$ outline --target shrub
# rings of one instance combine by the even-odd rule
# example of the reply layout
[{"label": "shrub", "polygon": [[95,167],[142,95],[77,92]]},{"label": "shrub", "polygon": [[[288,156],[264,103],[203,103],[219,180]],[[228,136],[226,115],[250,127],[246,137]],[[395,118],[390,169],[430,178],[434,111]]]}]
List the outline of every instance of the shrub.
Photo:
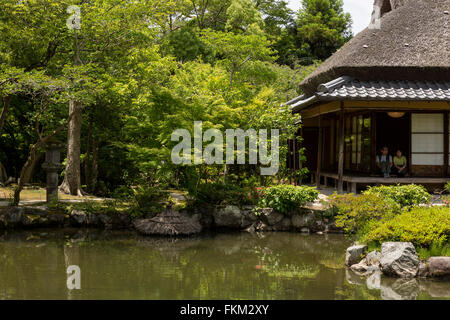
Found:
[{"label": "shrub", "polygon": [[379,243],[386,241],[402,241],[411,242],[417,246],[428,247],[432,245],[439,246],[446,244],[450,235],[450,208],[444,207],[431,207],[427,208],[414,208],[410,210],[405,210],[399,215],[395,216],[391,219],[380,221],[367,235],[363,237],[362,241],[373,241]]},{"label": "shrub", "polygon": [[270,186],[272,187],[261,188],[259,191],[258,207],[263,208],[265,207],[272,208],[277,211],[285,214],[298,211],[301,206],[318,198],[319,193],[316,188],[312,187],[304,186],[282,185]]},{"label": "shrub", "polygon": [[377,195],[384,199],[390,199],[398,203],[402,208],[416,206],[416,205],[429,203],[431,199],[431,195],[428,193],[424,187],[419,185],[412,184],[410,185],[382,186],[372,187],[362,193],[368,195]]},{"label": "shrub", "polygon": [[426,260],[430,257],[435,256],[450,256],[450,245],[447,240],[447,244],[440,245],[432,244],[429,248],[417,246],[416,249],[418,255],[421,260]]},{"label": "shrub", "polygon": [[253,202],[251,199],[249,190],[235,185],[219,183],[208,183],[204,184],[200,184],[196,191],[194,195],[196,205],[197,204],[222,205],[243,205],[252,204]]},{"label": "shrub", "polygon": [[134,190],[134,194],[131,200],[133,208],[131,214],[132,218],[145,217],[150,215],[154,215],[160,212],[164,209],[164,205],[168,200],[169,196],[167,192],[164,192],[154,187],[148,186],[143,187],[139,187]]},{"label": "shrub", "polygon": [[447,193],[450,194],[450,181],[446,182],[446,183],[444,188]]},{"label": "shrub", "polygon": [[360,237],[370,230],[370,226],[373,222],[388,218],[400,212],[400,205],[390,198],[382,198],[376,194],[365,194],[358,196],[351,194],[339,195],[335,194],[328,199],[330,203],[337,211],[336,218],[336,226],[344,229],[348,233],[357,232]]}]

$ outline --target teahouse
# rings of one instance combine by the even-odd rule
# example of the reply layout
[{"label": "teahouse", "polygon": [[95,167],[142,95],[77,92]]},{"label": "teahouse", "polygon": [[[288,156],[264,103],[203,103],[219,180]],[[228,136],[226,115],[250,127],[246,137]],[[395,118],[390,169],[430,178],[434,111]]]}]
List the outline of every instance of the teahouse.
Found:
[{"label": "teahouse", "polygon": [[[305,94],[288,102],[294,113],[301,113],[303,145],[306,149],[307,162],[302,165],[312,170],[317,184],[334,182],[341,193],[345,184],[349,190],[356,192],[358,184],[411,183],[424,184],[442,184],[449,180],[450,150],[449,134],[450,88],[450,0],[375,0],[371,26],[357,35],[327,60],[299,85]],[[408,161],[409,176],[404,178],[383,178],[377,174],[376,157],[383,146],[387,146],[392,156],[398,149],[402,150]]]}]

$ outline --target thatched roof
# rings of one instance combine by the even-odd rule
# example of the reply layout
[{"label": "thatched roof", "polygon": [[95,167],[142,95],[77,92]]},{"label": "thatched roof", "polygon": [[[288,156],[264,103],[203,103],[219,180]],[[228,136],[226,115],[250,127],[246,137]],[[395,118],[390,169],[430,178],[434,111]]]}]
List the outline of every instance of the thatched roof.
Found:
[{"label": "thatched roof", "polygon": [[319,84],[328,82],[344,75],[350,76],[362,80],[413,80],[450,81],[450,24],[449,20],[450,0],[412,0],[394,1],[396,9],[392,9],[389,0],[375,0],[378,5],[381,1],[383,6],[380,29],[372,29],[366,28],[340,49],[320,66],[300,84],[307,97],[315,93]]},{"label": "thatched roof", "polygon": [[141,233],[147,235],[189,235],[193,234],[200,233],[202,229],[202,227],[198,221],[186,215],[183,215],[169,207],[165,211],[150,219],[144,219],[140,220],[135,223],[135,228]]}]

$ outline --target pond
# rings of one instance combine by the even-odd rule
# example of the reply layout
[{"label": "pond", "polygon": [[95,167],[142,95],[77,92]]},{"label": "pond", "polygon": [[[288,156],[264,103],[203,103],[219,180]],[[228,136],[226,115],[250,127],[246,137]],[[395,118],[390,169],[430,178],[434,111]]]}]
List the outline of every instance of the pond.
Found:
[{"label": "pond", "polygon": [[[85,230],[32,230],[0,233],[0,299],[437,299],[450,298],[450,281],[398,280],[381,277],[361,278],[344,267],[345,250],[352,242],[341,235],[305,235],[294,233],[266,233],[261,235],[242,233],[225,233],[207,234],[192,238],[178,239],[141,237],[132,232]],[[69,265],[78,265],[81,271],[81,290],[69,290],[66,285],[67,277],[66,270]]]}]

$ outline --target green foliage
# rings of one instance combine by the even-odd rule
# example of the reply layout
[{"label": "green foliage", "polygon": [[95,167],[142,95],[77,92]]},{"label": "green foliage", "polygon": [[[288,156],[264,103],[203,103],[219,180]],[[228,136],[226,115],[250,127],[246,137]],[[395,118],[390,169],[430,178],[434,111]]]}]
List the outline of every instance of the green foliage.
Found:
[{"label": "green foliage", "polygon": [[399,204],[402,208],[415,206],[421,204],[426,204],[430,202],[431,196],[423,186],[419,185],[412,184],[410,185],[384,186],[372,187],[362,193],[368,195],[377,195],[381,198],[386,199],[390,199],[394,201]]},{"label": "green foliage", "polygon": [[446,181],[445,187],[445,191],[450,194],[450,181],[448,181],[447,183]]},{"label": "green foliage", "polygon": [[196,205],[236,205],[240,206],[245,205],[252,204],[251,198],[249,194],[249,190],[245,188],[230,184],[216,183],[205,183],[199,185],[194,196]]},{"label": "green foliage", "polygon": [[371,224],[375,221],[392,217],[394,215],[399,213],[401,208],[395,201],[389,198],[382,198],[376,194],[365,194],[358,196],[351,194],[339,195],[335,194],[329,198],[330,205],[337,209],[336,222],[336,226],[344,229],[348,233],[357,232],[358,236],[364,235],[370,228]]},{"label": "green foliage", "polygon": [[[81,182],[89,193],[121,199],[135,199],[128,190],[116,186],[151,186],[193,189],[201,183],[221,177],[226,168],[222,165],[174,166],[170,160],[170,152],[175,143],[171,141],[171,134],[175,129],[184,128],[192,132],[193,120],[203,120],[203,130],[214,128],[222,131],[229,128],[280,129],[280,160],[287,155],[287,139],[291,139],[299,128],[288,107],[279,107],[283,103],[300,94],[297,84],[317,67],[315,48],[323,45],[323,39],[308,38],[308,48],[296,49],[304,41],[297,37],[297,27],[304,27],[303,21],[298,25],[285,0],[224,0],[194,1],[178,0],[162,1],[156,0],[124,2],[115,0],[95,1],[24,1],[4,0],[0,13],[0,110],[11,96],[11,102],[0,137],[0,160],[9,175],[17,178],[28,157],[30,148],[39,138],[64,124],[68,116],[68,100],[82,102],[83,109],[80,145],[82,157]],[[259,166],[231,166],[227,166],[228,179],[242,187],[249,187],[272,182],[259,176]],[[328,16],[320,21],[327,26],[327,34],[336,35],[342,29],[340,5],[331,5],[339,18],[334,23],[328,22],[334,18],[329,6],[318,7],[313,16]],[[81,10],[81,28],[75,32],[66,27],[68,5],[78,5]],[[45,174],[38,164],[35,168],[34,182],[45,183]],[[281,160],[278,180],[289,176],[285,162]],[[54,137],[62,142],[68,137],[65,128]],[[314,64],[303,67],[296,62],[304,57]],[[137,207],[146,206],[144,198],[134,200]],[[39,148],[38,157],[44,153]]]},{"label": "green foliage", "polygon": [[422,260],[426,260],[430,257],[435,256],[450,256],[450,244],[438,245],[437,245],[433,243],[429,248],[420,246],[415,248],[420,259]]},{"label": "green foliage", "polygon": [[287,214],[297,212],[301,206],[318,198],[319,193],[316,188],[312,187],[304,186],[282,185],[272,186],[258,189],[258,208],[272,208],[280,213]]},{"label": "green foliage", "polygon": [[390,219],[386,219],[374,225],[372,229],[361,239],[364,241],[373,241],[379,243],[386,241],[400,241],[411,242],[417,246],[428,247],[433,245],[441,246],[447,243],[450,235],[450,208],[444,207],[437,207],[421,208],[417,207],[410,210],[405,210],[400,214]]},{"label": "green foliage", "polygon": [[382,192],[368,192],[358,196],[352,194],[342,195],[333,195],[330,199],[330,204],[337,210],[336,221],[336,226],[341,227],[348,233],[356,233],[356,237],[360,242],[369,244],[371,248],[380,246],[382,242],[391,241],[400,241],[411,242],[418,247],[424,248],[424,253],[434,246],[445,251],[450,234],[450,207],[421,207],[415,206],[425,199],[429,200],[428,194],[424,194],[422,189],[413,187],[405,190],[410,191],[415,189],[416,193],[407,193],[408,200],[399,201],[399,192],[392,192],[395,187],[389,189],[381,188]]},{"label": "green foliage", "polygon": [[342,0],[302,0],[302,6],[303,10],[299,10],[297,24],[297,38],[300,45],[300,55],[305,58],[309,57],[312,60],[323,60],[327,58],[352,37],[351,26],[352,22],[350,14],[344,13]]},{"label": "green foliage", "polygon": [[139,187],[134,190],[134,195],[131,200],[131,207],[132,205],[131,214],[132,218],[146,217],[155,215],[161,212],[164,208],[169,199],[169,194],[155,187],[147,186]]}]

